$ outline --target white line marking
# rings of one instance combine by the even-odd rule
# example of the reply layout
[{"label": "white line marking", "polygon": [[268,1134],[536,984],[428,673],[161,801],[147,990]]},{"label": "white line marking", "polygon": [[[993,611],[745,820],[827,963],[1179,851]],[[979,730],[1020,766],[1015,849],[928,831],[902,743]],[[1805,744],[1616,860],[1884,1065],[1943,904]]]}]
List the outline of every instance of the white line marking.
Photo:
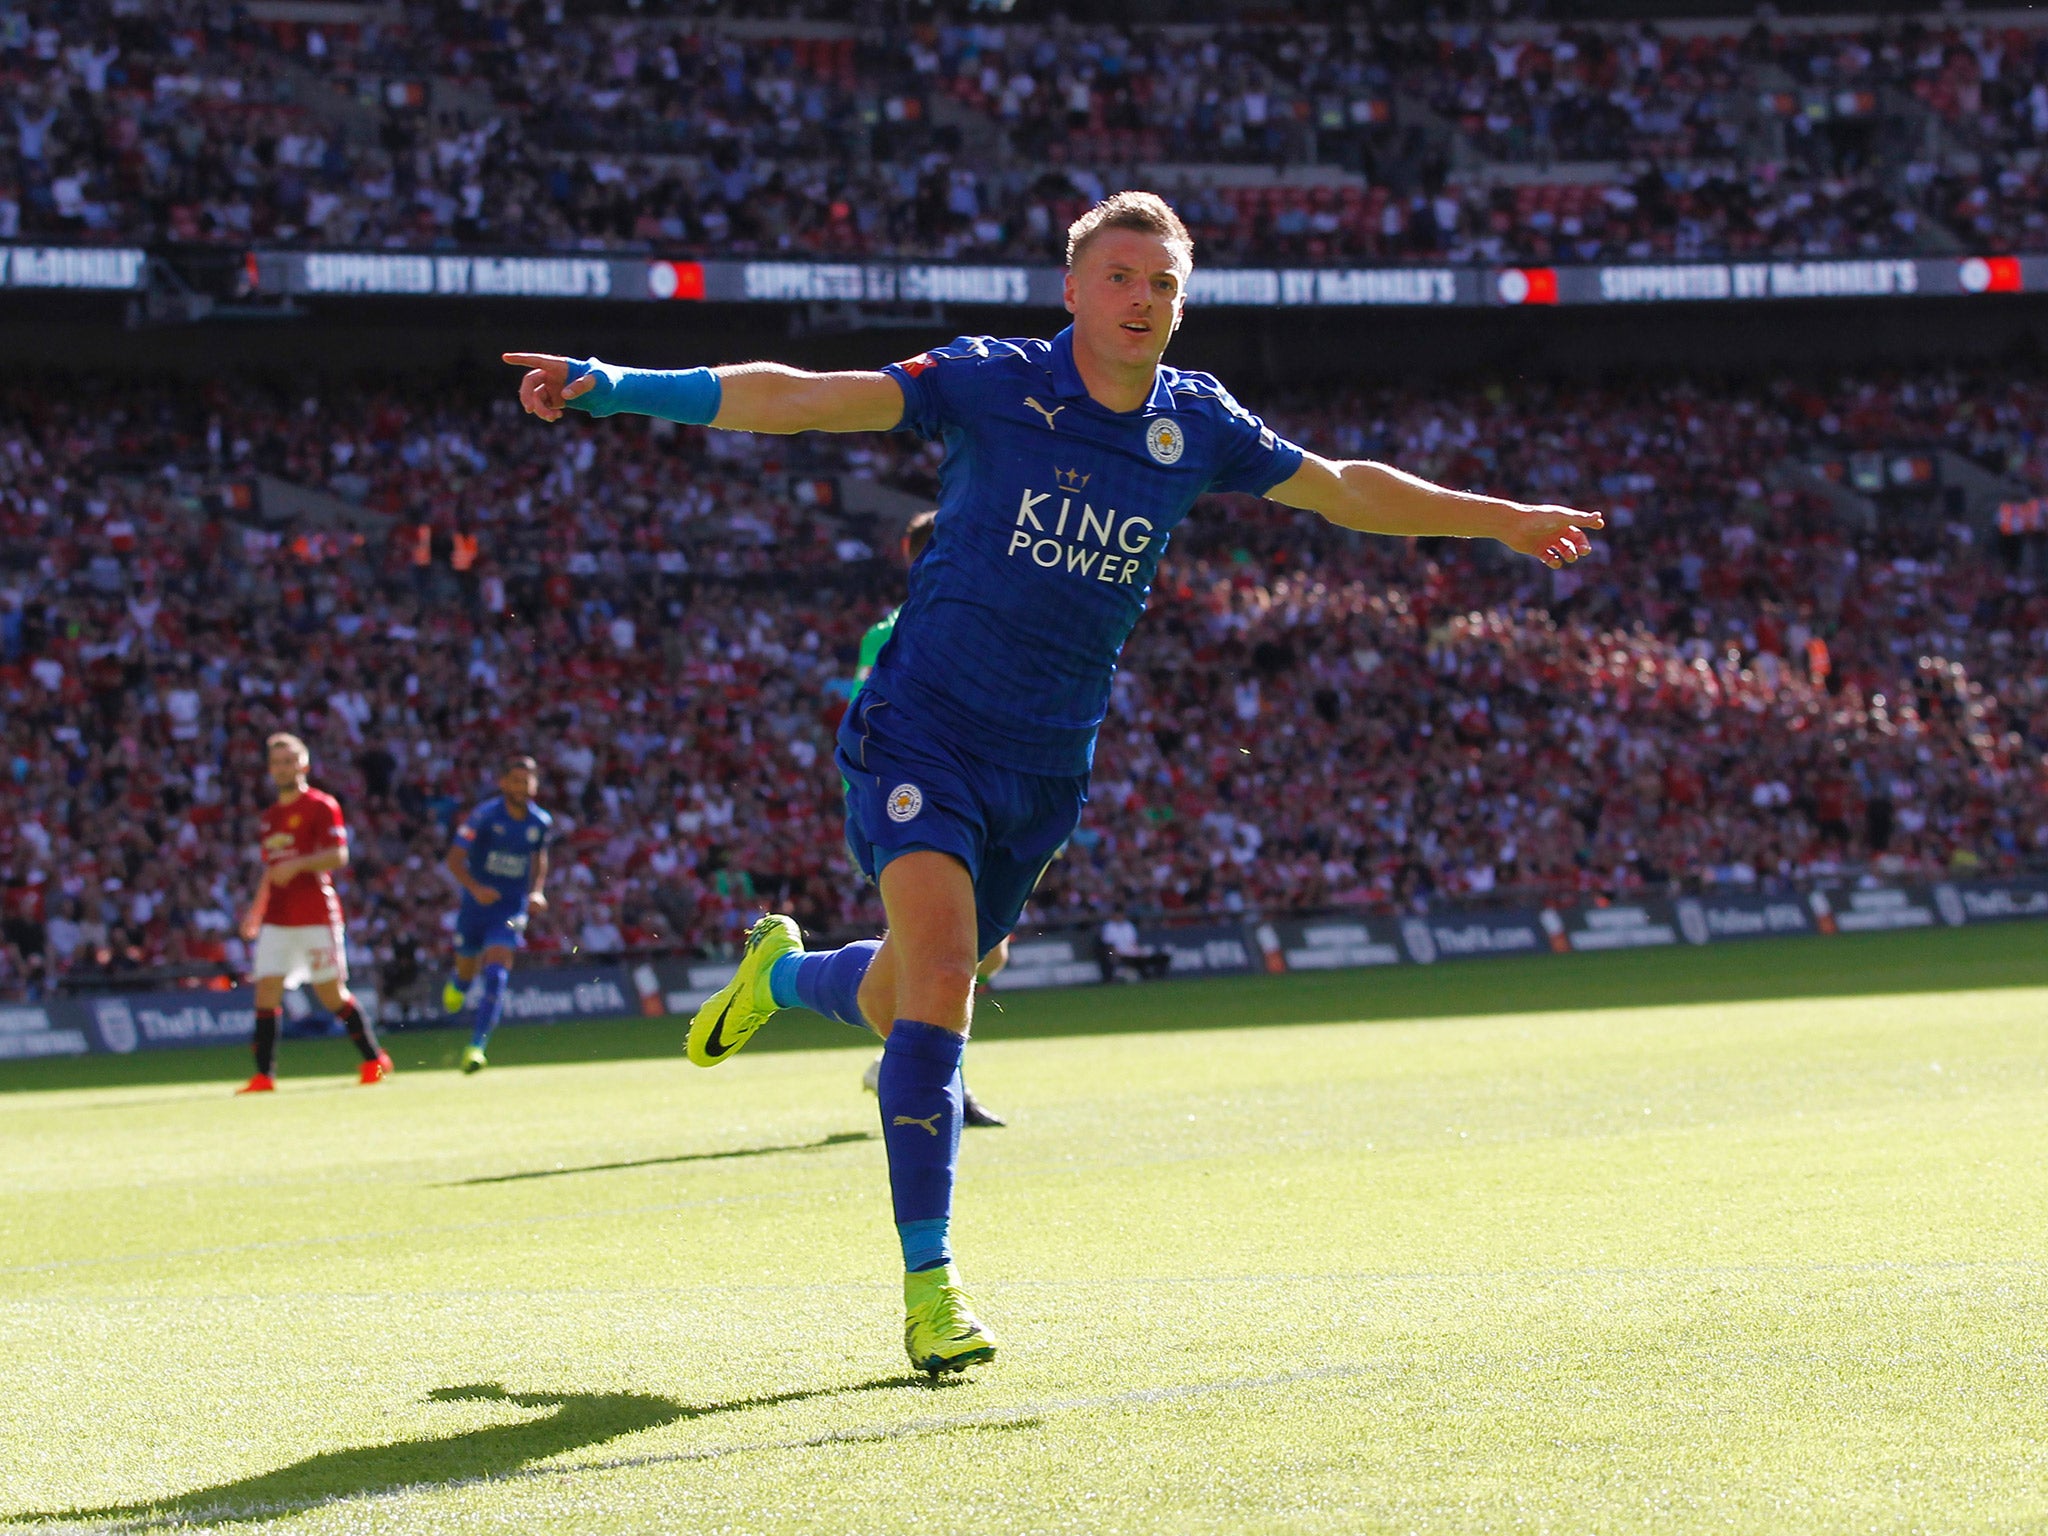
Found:
[{"label": "white line marking", "polygon": [[384,1241],[403,1241],[425,1236],[464,1232],[517,1229],[566,1222],[601,1220],[732,1204],[815,1197],[810,1191],[772,1191],[632,1207],[559,1213],[514,1220],[443,1224],[385,1231],[311,1235],[213,1247],[59,1260],[0,1268],[0,1275],[34,1273],[109,1265],[154,1263],[278,1249]]},{"label": "white line marking", "polygon": [[[989,1293],[1038,1290],[1063,1291],[1141,1287],[1352,1284],[1387,1286],[1458,1283],[1475,1284],[1570,1279],[1629,1280],[1858,1274],[1936,1274],[2007,1270],[2033,1275],[2048,1273],[2048,1262],[2023,1257],[1959,1260],[1730,1263],[1721,1265],[1565,1266],[1381,1273],[1356,1271],[1120,1277],[1104,1281],[1016,1279],[978,1282]],[[699,1292],[718,1295],[754,1292],[767,1294],[895,1292],[892,1284],[877,1282],[748,1283],[720,1280],[653,1286],[429,1287],[390,1291],[323,1290],[317,1294],[327,1298],[401,1301],[413,1297],[666,1297]],[[0,1275],[127,1263],[140,1263],[268,1249],[341,1243],[598,1219],[797,1196],[772,1192],[675,1204],[545,1216],[517,1222],[460,1224],[356,1235],[311,1236],[216,1248],[68,1260],[0,1268]],[[306,1299],[304,1288],[180,1294],[180,1300],[254,1300],[268,1297]],[[63,1296],[23,1296],[21,1302],[96,1302],[98,1298]]]}]

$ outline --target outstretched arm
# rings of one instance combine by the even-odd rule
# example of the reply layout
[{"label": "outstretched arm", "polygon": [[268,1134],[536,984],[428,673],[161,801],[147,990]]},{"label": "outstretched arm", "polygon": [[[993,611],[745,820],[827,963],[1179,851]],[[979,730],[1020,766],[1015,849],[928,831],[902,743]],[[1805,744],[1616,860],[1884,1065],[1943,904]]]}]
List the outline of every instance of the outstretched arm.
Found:
[{"label": "outstretched arm", "polygon": [[813,373],[764,362],[675,372],[633,369],[545,354],[505,353],[502,361],[527,370],[519,386],[524,410],[552,423],[571,405],[601,416],[620,412],[652,415],[730,430],[785,434],[807,431],[852,432],[893,430],[903,418],[903,390],[892,377],[880,372]]},{"label": "outstretched arm", "polygon": [[1535,505],[1451,490],[1387,465],[1369,461],[1333,461],[1306,453],[1300,469],[1267,494],[1283,504],[1316,512],[1339,526],[1385,535],[1493,538],[1556,569],[1590,553],[1591,543],[1582,530],[1603,528],[1603,514],[1550,505]]}]

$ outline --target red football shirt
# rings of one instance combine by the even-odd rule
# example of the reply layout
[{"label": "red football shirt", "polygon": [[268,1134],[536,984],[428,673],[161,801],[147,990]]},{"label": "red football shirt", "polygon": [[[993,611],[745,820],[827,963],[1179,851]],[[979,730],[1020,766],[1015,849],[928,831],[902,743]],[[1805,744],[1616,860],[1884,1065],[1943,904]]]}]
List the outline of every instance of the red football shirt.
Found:
[{"label": "red football shirt", "polygon": [[[341,808],[333,797],[317,789],[309,789],[288,804],[273,803],[261,813],[262,851],[266,866],[347,845],[347,833]],[[341,926],[341,909],[329,872],[303,873],[283,885],[273,884],[263,922],[279,926]]]}]

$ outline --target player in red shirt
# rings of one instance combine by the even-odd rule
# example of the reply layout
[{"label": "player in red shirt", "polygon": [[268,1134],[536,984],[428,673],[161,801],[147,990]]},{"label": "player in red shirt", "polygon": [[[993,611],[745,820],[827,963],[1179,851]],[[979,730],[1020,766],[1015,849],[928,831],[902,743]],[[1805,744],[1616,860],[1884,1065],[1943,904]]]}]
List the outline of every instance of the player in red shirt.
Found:
[{"label": "player in red shirt", "polygon": [[360,1082],[371,1085],[389,1074],[392,1064],[348,989],[343,918],[330,873],[349,863],[347,833],[341,808],[333,797],[308,785],[309,752],[301,738],[280,732],[267,739],[268,770],[279,795],[261,816],[264,875],[240,929],[245,940],[255,942],[255,1072],[242,1093],[274,1091],[274,1066],[282,998],[287,987],[310,984],[322,1005],[343,1023],[363,1058]]}]

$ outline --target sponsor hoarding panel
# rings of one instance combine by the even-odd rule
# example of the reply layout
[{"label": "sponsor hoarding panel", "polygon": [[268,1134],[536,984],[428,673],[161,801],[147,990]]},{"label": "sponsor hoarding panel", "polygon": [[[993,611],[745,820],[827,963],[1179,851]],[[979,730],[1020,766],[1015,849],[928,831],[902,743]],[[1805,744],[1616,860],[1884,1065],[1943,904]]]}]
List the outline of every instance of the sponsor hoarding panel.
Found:
[{"label": "sponsor hoarding panel", "polygon": [[547,1022],[571,1019],[620,1018],[641,1014],[638,993],[624,965],[515,971],[506,989],[503,1019],[504,1023]]},{"label": "sponsor hoarding panel", "polygon": [[1682,898],[1673,904],[1674,917],[1684,941],[1697,945],[1720,941],[1812,933],[1815,925],[1805,899],[1789,894],[1780,896],[1710,895]]},{"label": "sponsor hoarding panel", "polygon": [[[241,987],[227,992],[199,989],[61,999],[43,1006],[51,1020],[51,1033],[66,1041],[75,1033],[79,1049],[119,1054],[177,1046],[248,1042],[254,1030],[253,988]],[[632,1017],[645,1011],[629,967],[613,965],[515,971],[507,990],[504,1023]],[[357,998],[384,1023],[373,989],[357,988]],[[9,1049],[5,1029],[0,1027],[0,1058],[28,1052]],[[288,1008],[293,1019],[312,1015],[310,1004]],[[0,1021],[14,1010],[0,1009]]]},{"label": "sponsor hoarding panel", "polygon": [[56,1006],[69,1016],[87,1021],[97,1049],[122,1055],[143,1049],[226,1043],[247,1043],[254,1031],[253,988],[240,988],[226,993],[196,989],[171,992],[108,995],[62,1002]]},{"label": "sponsor hoarding panel", "polygon": [[[1780,895],[1706,895],[1587,908],[1447,913],[1396,919],[1348,917],[1140,926],[1143,945],[1170,953],[1175,976],[1232,975],[1268,970],[1312,971],[1547,952],[1584,952],[1801,934],[1875,932],[2048,917],[2048,878],[2019,878]],[[253,991],[245,988],[106,995],[0,1007],[0,1060],[245,1042],[253,1030]],[[505,1023],[542,1022],[689,1013],[732,977],[735,962],[662,960],[630,964],[532,969],[515,973],[506,998]],[[994,989],[1006,991],[1100,983],[1092,930],[1018,936]],[[374,1008],[374,992],[359,992]]]},{"label": "sponsor hoarding panel", "polygon": [[1093,935],[1066,934],[1013,938],[1008,965],[990,982],[992,990],[1004,991],[1098,983],[1102,980]]},{"label": "sponsor hoarding panel", "polygon": [[1938,885],[1934,888],[1933,895],[1937,911],[1945,923],[1955,926],[1965,923],[1977,923],[2048,917],[2048,880],[2022,879]]},{"label": "sponsor hoarding panel", "polygon": [[[456,254],[376,251],[254,251],[248,259],[257,293],[269,294],[754,303],[894,303],[1059,308],[1064,274],[1058,267],[913,261],[707,260],[653,256],[584,256],[553,253]],[[1647,263],[1556,267],[1455,267],[1197,268],[1189,285],[1189,303],[1220,307],[1496,307],[1778,302],[1790,300],[1951,298],[2048,291],[2048,256],[1952,256],[1735,262]],[[146,256],[141,250],[5,247],[7,287],[140,287]]]},{"label": "sponsor hoarding panel", "polygon": [[1341,969],[1396,964],[1404,960],[1398,923],[1390,919],[1341,919],[1287,920],[1270,923],[1288,971]]},{"label": "sponsor hoarding panel", "polygon": [[94,291],[132,291],[143,286],[148,254],[141,249],[104,247],[55,247],[15,245],[0,247],[0,287],[12,289]]},{"label": "sponsor hoarding panel", "polygon": [[1836,932],[1845,933],[1894,931],[1935,926],[1940,920],[1931,891],[1923,887],[1864,888],[1832,893],[1812,892],[1817,917],[1825,907]]},{"label": "sponsor hoarding panel", "polygon": [[1559,304],[1725,301],[1841,297],[1909,297],[1922,291],[1923,268],[1935,265],[1911,259],[1860,259],[1658,265],[1640,264],[1559,269]]},{"label": "sponsor hoarding panel", "polygon": [[1560,913],[1564,936],[1572,952],[1595,951],[1671,945],[1681,941],[1677,921],[1669,903],[1657,900],[1598,907],[1581,907]]},{"label": "sponsor hoarding panel", "polygon": [[1528,909],[1409,917],[1398,923],[1404,948],[1411,960],[1422,965],[1444,960],[1546,952],[1551,947],[1540,913]]},{"label": "sponsor hoarding panel", "polygon": [[[737,961],[691,961],[671,959],[652,962],[635,970],[650,969],[656,982],[661,1011],[670,1014],[692,1014],[705,1000],[731,980],[737,969]],[[636,988],[644,1005],[649,989],[636,977]]]},{"label": "sponsor hoarding panel", "polygon": [[1172,958],[1169,974],[1177,976],[1241,974],[1264,968],[1256,956],[1255,943],[1240,922],[1173,926],[1139,925],[1139,942],[1146,949],[1166,951]]},{"label": "sponsor hoarding panel", "polygon": [[[645,262],[622,263],[613,259],[540,256],[415,255],[402,253],[317,253],[258,261],[258,290],[310,295],[346,295],[561,299],[602,299],[612,297],[619,277],[628,275],[646,286]],[[645,293],[621,296],[648,297]]]},{"label": "sponsor hoarding panel", "polygon": [[0,1006],[0,1060],[83,1054],[89,1049],[84,1030],[74,1027],[59,1027],[46,1006],[40,1005]]}]

